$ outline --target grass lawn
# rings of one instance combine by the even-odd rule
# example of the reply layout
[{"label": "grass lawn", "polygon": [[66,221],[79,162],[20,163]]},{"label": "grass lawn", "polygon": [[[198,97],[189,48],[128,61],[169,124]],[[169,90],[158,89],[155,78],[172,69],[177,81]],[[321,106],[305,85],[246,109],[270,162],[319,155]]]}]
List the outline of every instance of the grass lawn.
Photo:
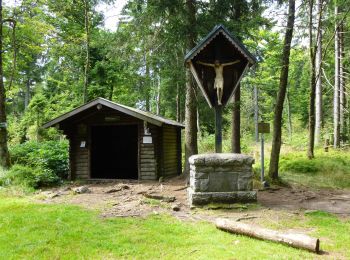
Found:
[{"label": "grass lawn", "polygon": [[[96,212],[86,210],[76,206],[64,205],[47,205],[35,203],[25,199],[5,197],[0,197],[0,259],[118,259],[122,258],[135,259],[314,259],[317,255],[282,245],[229,234],[218,230],[211,224],[205,223],[193,223],[181,222],[169,216],[151,216],[146,219],[128,218],[101,219]],[[339,257],[350,257],[347,246],[350,242],[350,221],[342,221],[335,217],[324,213],[307,214],[303,223],[291,222],[283,225],[311,227],[315,228],[314,235],[328,238],[327,245],[321,243],[322,250],[336,251]]]}]

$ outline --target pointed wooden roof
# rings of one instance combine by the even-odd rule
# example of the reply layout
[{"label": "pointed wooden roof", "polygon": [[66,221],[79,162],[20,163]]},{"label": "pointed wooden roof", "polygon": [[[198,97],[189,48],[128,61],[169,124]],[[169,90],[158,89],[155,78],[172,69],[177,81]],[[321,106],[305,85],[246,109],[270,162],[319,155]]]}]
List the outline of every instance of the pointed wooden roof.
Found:
[{"label": "pointed wooden roof", "polygon": [[191,60],[202,50],[214,39],[220,34],[220,33],[224,35],[227,39],[233,46],[236,49],[247,59],[250,65],[251,66],[255,64],[256,63],[256,59],[246,48],[239,40],[226,29],[226,27],[221,24],[219,24],[214,27],[212,31],[195,46],[185,57],[185,62],[187,62]]}]

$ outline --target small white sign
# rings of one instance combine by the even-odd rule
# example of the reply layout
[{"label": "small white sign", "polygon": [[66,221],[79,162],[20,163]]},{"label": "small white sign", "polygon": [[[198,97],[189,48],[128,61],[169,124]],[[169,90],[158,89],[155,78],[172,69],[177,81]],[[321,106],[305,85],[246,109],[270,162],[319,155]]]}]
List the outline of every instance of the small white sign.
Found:
[{"label": "small white sign", "polygon": [[144,136],[143,139],[143,143],[146,144],[151,144],[152,142],[152,137],[150,136]]},{"label": "small white sign", "polygon": [[81,141],[80,146],[80,148],[85,148],[86,146],[86,141]]}]

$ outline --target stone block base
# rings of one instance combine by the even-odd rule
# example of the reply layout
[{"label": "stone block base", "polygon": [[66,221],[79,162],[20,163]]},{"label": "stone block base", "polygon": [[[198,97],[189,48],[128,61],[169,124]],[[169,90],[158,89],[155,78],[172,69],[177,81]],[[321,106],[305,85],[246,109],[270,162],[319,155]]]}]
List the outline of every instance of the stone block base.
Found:
[{"label": "stone block base", "polygon": [[188,192],[189,201],[191,205],[203,205],[211,203],[224,203],[251,202],[257,200],[257,192],[253,190],[253,177],[252,164],[254,163],[254,159],[249,156],[241,154],[201,154],[199,155],[194,155],[189,158],[190,168],[190,186]]},{"label": "stone block base", "polygon": [[206,205],[212,203],[225,203],[230,204],[235,203],[239,203],[256,202],[257,200],[257,192],[255,191],[244,191],[222,192],[195,192],[192,188],[188,188],[188,195],[190,206],[195,205]]}]

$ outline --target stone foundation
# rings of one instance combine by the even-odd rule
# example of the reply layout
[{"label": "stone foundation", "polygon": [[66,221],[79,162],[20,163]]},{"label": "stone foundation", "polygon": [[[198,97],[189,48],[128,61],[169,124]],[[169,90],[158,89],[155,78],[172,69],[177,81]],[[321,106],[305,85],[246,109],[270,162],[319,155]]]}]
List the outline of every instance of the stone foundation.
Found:
[{"label": "stone foundation", "polygon": [[191,205],[203,205],[211,203],[225,203],[248,202],[256,201],[257,197],[257,193],[253,189],[252,182],[253,178],[252,165],[254,163],[254,159],[250,156],[239,154],[233,154],[204,154],[191,156],[189,159],[190,167],[190,186],[188,190],[189,201]]}]

